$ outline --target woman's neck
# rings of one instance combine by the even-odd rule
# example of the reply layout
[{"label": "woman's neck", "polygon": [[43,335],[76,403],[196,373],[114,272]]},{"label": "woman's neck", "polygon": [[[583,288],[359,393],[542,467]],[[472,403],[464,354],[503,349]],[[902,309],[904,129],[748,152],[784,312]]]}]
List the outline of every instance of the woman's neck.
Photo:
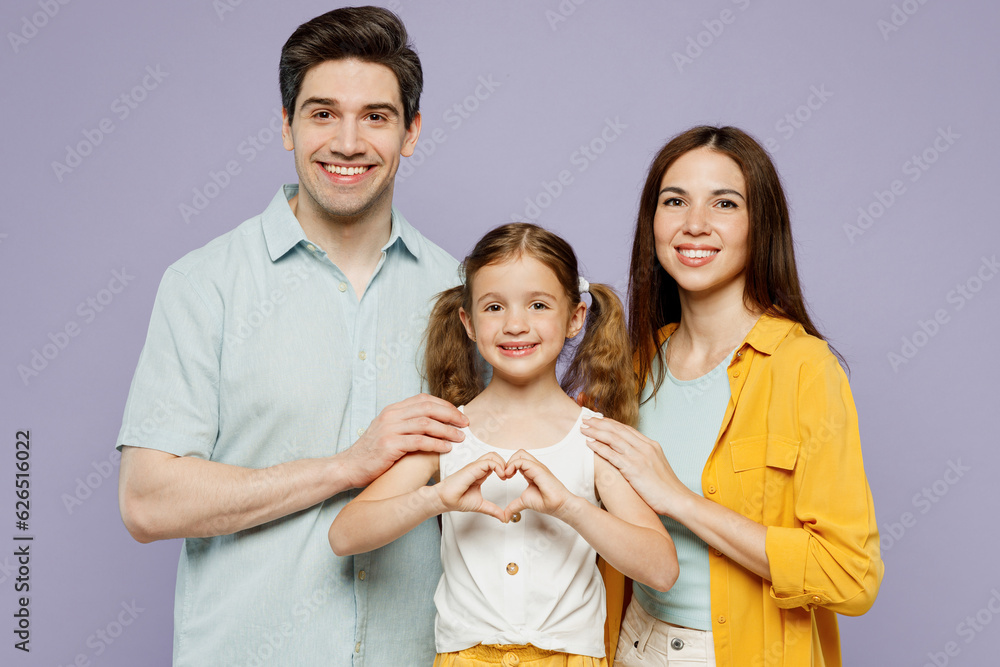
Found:
[{"label": "woman's neck", "polygon": [[733,351],[745,338],[762,313],[744,304],[742,290],[738,293],[699,295],[680,292],[681,316],[678,328],[672,335],[668,348],[668,364],[672,373],[682,381],[699,377],[719,364],[724,356]]}]

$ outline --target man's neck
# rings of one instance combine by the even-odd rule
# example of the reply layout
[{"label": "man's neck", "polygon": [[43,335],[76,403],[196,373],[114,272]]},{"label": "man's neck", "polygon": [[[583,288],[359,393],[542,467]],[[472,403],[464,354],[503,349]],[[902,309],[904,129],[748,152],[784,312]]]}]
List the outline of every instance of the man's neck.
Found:
[{"label": "man's neck", "polygon": [[391,236],[391,203],[385,206],[378,206],[355,217],[336,217],[308,210],[301,198],[297,195],[289,200],[289,205],[309,241],[323,249],[331,261],[344,272],[359,299],[364,292],[381,258],[381,251]]}]

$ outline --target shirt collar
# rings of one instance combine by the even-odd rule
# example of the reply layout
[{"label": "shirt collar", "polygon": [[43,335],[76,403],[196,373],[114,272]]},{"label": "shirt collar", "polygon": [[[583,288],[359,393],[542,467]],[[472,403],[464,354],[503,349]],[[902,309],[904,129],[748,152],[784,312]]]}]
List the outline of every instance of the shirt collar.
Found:
[{"label": "shirt collar", "polygon": [[262,214],[262,228],[269,256],[272,261],[277,261],[300,242],[305,242],[306,238],[303,230],[291,210],[288,201],[298,193],[298,184],[286,184],[280,189]]},{"label": "shirt collar", "polygon": [[[764,314],[758,320],[747,335],[740,347],[747,344],[759,352],[770,356],[797,323],[793,321],[779,316]],[[680,323],[671,323],[660,329],[657,336],[657,344],[661,345],[678,327]]]},{"label": "shirt collar", "polygon": [[[277,261],[300,243],[306,243],[307,239],[301,226],[292,212],[288,203],[299,191],[298,184],[286,184],[280,189],[262,214],[262,228],[269,256],[272,261]],[[418,260],[420,256],[419,234],[393,206],[391,214],[391,230],[389,239],[382,249],[385,253],[398,242]]]}]

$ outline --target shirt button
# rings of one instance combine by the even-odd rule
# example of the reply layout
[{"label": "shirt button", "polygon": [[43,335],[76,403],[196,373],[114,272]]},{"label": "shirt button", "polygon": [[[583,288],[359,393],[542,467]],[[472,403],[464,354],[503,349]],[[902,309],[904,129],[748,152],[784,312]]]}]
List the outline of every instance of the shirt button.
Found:
[{"label": "shirt button", "polygon": [[715,486],[714,485],[710,485],[708,488],[708,492],[711,494],[715,494],[717,490]]},{"label": "shirt button", "polygon": [[521,519],[521,515],[518,511],[511,516],[511,521],[515,523],[519,522]]},{"label": "shirt button", "polygon": [[822,603],[821,602],[821,600],[820,596],[815,596],[815,594],[812,598],[812,602],[816,604]]},{"label": "shirt button", "polygon": [[726,622],[726,617],[724,616],[719,616],[718,621],[719,624],[725,624]]},{"label": "shirt button", "polygon": [[720,557],[723,555],[721,551],[717,549],[712,549],[712,554],[715,556]]},{"label": "shirt button", "polygon": [[739,377],[741,371],[737,370],[732,373],[732,377],[737,378]]},{"label": "shirt button", "polygon": [[365,428],[362,427],[357,430],[357,433],[359,437],[363,435],[365,431]]},{"label": "shirt button", "polygon": [[363,570],[361,570],[358,575],[358,578],[363,581],[366,579],[366,572]]},{"label": "shirt button", "polygon": [[506,572],[510,575],[515,575],[519,569],[516,563],[511,562],[507,564],[506,568]]},{"label": "shirt button", "polygon": [[311,251],[315,252],[316,248],[313,244],[307,244],[307,246],[306,247]]},{"label": "shirt button", "polygon": [[361,351],[358,356],[360,360],[364,361],[365,359],[366,361],[367,356],[365,351]]},{"label": "shirt button", "polygon": [[341,282],[338,286],[338,290],[341,292],[346,292],[347,288],[347,284],[345,282]]},{"label": "shirt button", "polygon": [[355,652],[358,653],[360,652],[361,648],[361,644],[359,641],[355,646]]}]

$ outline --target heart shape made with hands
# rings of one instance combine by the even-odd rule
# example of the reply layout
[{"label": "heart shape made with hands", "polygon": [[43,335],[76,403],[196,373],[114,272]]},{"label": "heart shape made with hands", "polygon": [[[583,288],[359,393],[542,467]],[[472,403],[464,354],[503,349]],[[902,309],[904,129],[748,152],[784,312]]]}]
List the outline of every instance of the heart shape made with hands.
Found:
[{"label": "heart shape made with hands", "polygon": [[545,512],[557,506],[562,501],[552,492],[557,491],[553,486],[566,490],[545,466],[529,455],[521,456],[522,450],[510,458],[502,469],[498,467],[489,469],[483,479],[494,473],[499,479],[506,481],[520,475],[527,483],[525,490],[502,510],[492,502],[483,499],[479,512],[495,517],[503,523],[509,523],[515,515],[526,509]]}]

